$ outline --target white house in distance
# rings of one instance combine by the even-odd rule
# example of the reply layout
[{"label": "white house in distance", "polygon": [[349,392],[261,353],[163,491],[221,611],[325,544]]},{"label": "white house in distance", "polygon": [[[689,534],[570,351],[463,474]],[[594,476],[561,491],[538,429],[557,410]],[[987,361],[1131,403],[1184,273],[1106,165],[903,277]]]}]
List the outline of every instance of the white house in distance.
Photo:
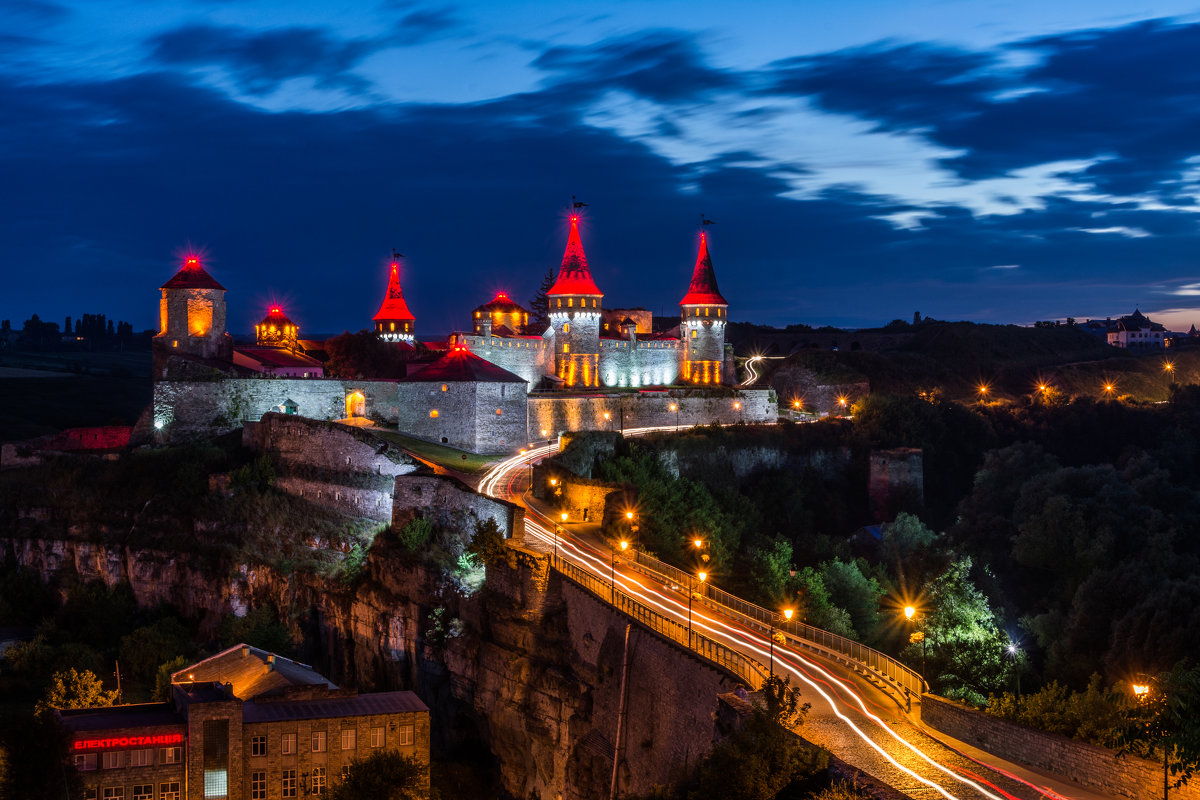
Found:
[{"label": "white house in distance", "polygon": [[1161,350],[1165,347],[1164,339],[1165,329],[1163,325],[1153,322],[1135,309],[1134,314],[1121,317],[1110,323],[1106,331],[1106,338],[1109,345],[1125,349],[1140,350]]}]

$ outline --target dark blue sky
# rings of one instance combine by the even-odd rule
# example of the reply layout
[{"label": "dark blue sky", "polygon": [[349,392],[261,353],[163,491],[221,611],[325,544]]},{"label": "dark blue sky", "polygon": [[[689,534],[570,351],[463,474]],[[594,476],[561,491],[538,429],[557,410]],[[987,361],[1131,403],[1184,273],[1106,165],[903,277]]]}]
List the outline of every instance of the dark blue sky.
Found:
[{"label": "dark blue sky", "polygon": [[523,301],[561,256],[571,195],[587,202],[583,244],[609,306],[639,305],[672,313],[689,280],[700,212],[715,220],[711,253],[734,320],[873,326],[913,314],[1001,323],[1151,311],[1177,328],[1200,321],[1200,200],[1200,20],[1182,4],[1008,2],[999,4],[849,0],[831,11],[809,3],[546,3],[282,2],[0,0],[0,258],[6,277],[0,316],[15,321],[102,312],[148,329],[156,324],[157,292],[189,245],[203,252],[210,272],[229,289],[230,329],[248,331],[270,301],[280,301],[307,333],[364,328],[381,300],[390,247],[407,254],[403,285],[421,335],[467,326],[471,309],[502,288]]}]

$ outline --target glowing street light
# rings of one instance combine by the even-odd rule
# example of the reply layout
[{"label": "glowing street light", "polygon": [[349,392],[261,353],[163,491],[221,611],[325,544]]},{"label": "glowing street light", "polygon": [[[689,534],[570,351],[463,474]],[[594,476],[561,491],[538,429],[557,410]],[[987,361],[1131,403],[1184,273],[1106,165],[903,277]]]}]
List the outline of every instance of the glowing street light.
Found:
[{"label": "glowing street light", "polygon": [[[914,643],[920,641],[922,645],[922,668],[921,672],[922,676],[925,674],[926,666],[926,636],[924,630],[917,630],[912,633],[910,637],[910,643]],[[903,610],[906,620],[915,626],[918,624],[918,609],[911,605],[906,605]]]},{"label": "glowing street light", "polygon": [[[771,678],[773,675],[773,667],[774,661],[773,650],[776,633],[774,619],[774,617],[770,627],[769,669]],[[783,609],[781,613],[785,621],[790,621],[794,613],[793,609]]]},{"label": "glowing street light", "polygon": [[1015,642],[1010,642],[1006,649],[1007,653],[1012,659],[1015,678],[1016,692],[1016,705],[1019,710],[1021,697],[1020,680],[1020,658],[1021,650]]},{"label": "glowing street light", "polygon": [[989,384],[984,383],[980,383],[977,388],[978,393],[980,397],[980,402],[985,402],[990,390]]},{"label": "glowing street light", "polygon": [[[692,646],[692,597],[695,590],[689,585],[688,600],[688,644],[689,650]],[[703,571],[697,573],[698,582],[697,587],[706,581],[707,573]]]},{"label": "glowing street light", "polygon": [[[610,563],[610,603],[615,604],[615,567],[616,551],[615,548],[612,552]],[[619,541],[620,550],[623,552],[629,548],[629,542],[625,540]]]},{"label": "glowing street light", "polygon": [[1106,396],[1111,396],[1115,390],[1115,385],[1111,383],[1105,383],[1103,387],[1103,391]]},{"label": "glowing street light", "polygon": [[1132,690],[1134,695],[1140,700],[1144,700],[1148,697],[1150,690],[1149,684],[1132,684]]}]

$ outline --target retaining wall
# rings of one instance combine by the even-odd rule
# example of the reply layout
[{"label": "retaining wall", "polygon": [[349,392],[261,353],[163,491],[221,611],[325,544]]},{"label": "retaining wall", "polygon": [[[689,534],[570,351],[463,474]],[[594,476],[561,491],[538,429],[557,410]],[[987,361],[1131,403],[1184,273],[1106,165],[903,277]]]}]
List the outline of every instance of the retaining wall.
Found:
[{"label": "retaining wall", "polygon": [[[923,723],[954,738],[1004,758],[1067,777],[1083,786],[1137,800],[1159,800],[1162,789],[1162,765],[1130,756],[1118,757],[1114,751],[1058,735],[1032,729],[927,693],[921,698],[921,719]],[[1175,800],[1200,800],[1200,786],[1193,785],[1170,791]]]},{"label": "retaining wall", "polygon": [[530,395],[528,403],[529,427],[529,441],[547,440],[567,431],[594,430],[613,430],[651,426],[677,426],[683,428],[714,423],[773,423],[777,421],[777,407],[770,389],[724,389],[720,390],[664,389],[630,393],[551,394]]},{"label": "retaining wall", "polygon": [[494,519],[505,537],[522,543],[524,536],[524,507],[480,494],[453,477],[438,475],[405,475],[396,477],[393,494],[393,527],[401,528],[417,515],[447,526],[463,515],[479,520]]}]

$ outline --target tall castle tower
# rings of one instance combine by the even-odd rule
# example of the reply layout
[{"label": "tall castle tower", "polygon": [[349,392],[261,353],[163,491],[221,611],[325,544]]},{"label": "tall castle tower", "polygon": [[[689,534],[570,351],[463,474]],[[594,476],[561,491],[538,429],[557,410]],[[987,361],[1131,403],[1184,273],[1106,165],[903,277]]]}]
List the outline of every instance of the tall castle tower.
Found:
[{"label": "tall castle tower", "polygon": [[570,229],[568,241],[557,280],[547,293],[549,317],[554,336],[555,358],[555,374],[569,386],[595,387],[600,385],[599,368],[599,333],[601,313],[600,302],[603,296],[590,274],[578,229],[579,215],[573,211],[570,217]]},{"label": "tall castle tower", "polygon": [[681,310],[680,334],[685,351],[683,363],[683,379],[689,383],[722,383],[721,367],[724,359],[724,332],[727,319],[728,304],[719,291],[709,252],[706,233],[701,231],[698,255],[688,292],[680,302]]},{"label": "tall castle tower", "polygon": [[404,342],[412,346],[414,340],[414,328],[415,320],[406,303],[400,285],[398,275],[398,260],[400,256],[394,253],[390,268],[389,282],[383,303],[373,319],[376,334],[381,340],[393,342]]},{"label": "tall castle tower", "polygon": [[197,255],[187,255],[181,269],[166,283],[160,287],[162,294],[160,301],[160,331],[154,340],[156,345],[168,352],[184,353],[201,357],[232,360],[233,346],[232,338],[226,331],[226,317],[225,288],[203,269]]}]

